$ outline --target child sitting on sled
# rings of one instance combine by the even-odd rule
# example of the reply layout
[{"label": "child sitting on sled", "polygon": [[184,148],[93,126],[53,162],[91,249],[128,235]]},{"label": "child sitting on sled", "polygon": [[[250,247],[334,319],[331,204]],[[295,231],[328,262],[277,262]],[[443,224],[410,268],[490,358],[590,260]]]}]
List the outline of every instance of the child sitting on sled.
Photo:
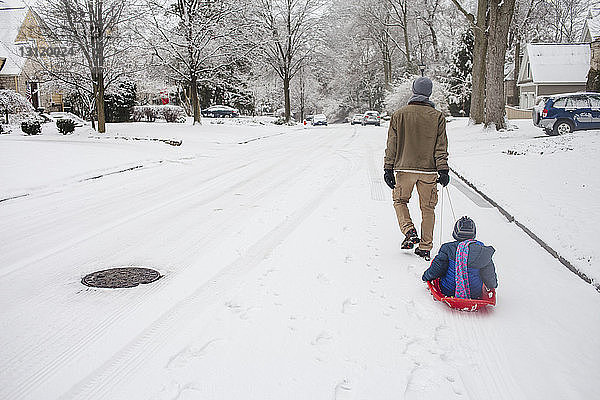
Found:
[{"label": "child sitting on sled", "polygon": [[424,273],[422,277],[423,281],[431,281],[440,278],[440,289],[445,296],[469,299],[481,299],[483,283],[488,289],[497,288],[497,277],[492,259],[495,249],[491,246],[486,246],[482,243],[475,240],[476,228],[474,221],[468,217],[464,216],[455,223],[453,234],[455,241],[443,244],[440,249],[438,254],[433,260],[430,266]]}]

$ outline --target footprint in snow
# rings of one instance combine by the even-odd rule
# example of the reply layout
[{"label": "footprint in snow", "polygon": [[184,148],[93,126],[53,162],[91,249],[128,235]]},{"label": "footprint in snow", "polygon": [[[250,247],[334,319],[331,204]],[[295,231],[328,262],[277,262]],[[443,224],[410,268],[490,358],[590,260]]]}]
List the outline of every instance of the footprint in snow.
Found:
[{"label": "footprint in snow", "polygon": [[344,313],[352,307],[357,305],[358,304],[356,300],[351,298],[346,298],[343,302],[342,304],[342,308],[341,312]]},{"label": "footprint in snow", "polygon": [[325,274],[321,273],[319,273],[316,278],[319,281],[324,284],[328,284],[330,283],[330,279]]},{"label": "footprint in snow", "polygon": [[334,400],[339,400],[350,399],[351,397],[351,389],[352,389],[348,380],[349,379],[343,379],[343,380],[337,383],[334,389]]},{"label": "footprint in snow", "polygon": [[324,344],[328,342],[334,338],[327,332],[323,331],[318,335],[311,341],[311,345],[319,345]]}]

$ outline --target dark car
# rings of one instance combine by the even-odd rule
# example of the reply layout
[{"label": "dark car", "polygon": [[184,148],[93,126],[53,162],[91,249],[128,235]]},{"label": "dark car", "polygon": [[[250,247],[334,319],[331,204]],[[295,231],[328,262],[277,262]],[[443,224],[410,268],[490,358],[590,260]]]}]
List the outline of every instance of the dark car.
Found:
[{"label": "dark car", "polygon": [[239,111],[236,109],[228,106],[220,105],[215,105],[205,109],[201,111],[202,116],[206,117],[219,118],[230,118],[239,117]]},{"label": "dark car", "polygon": [[545,133],[552,136],[566,134],[578,130],[600,129],[600,93],[571,93],[551,96],[547,99],[543,109],[540,115],[534,112],[533,119],[534,124],[544,129]]}]

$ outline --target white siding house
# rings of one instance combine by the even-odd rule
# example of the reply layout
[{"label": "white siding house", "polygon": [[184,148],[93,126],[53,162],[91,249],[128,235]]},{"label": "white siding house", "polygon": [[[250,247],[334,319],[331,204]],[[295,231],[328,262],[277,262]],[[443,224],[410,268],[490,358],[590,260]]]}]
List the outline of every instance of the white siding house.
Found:
[{"label": "white siding house", "polygon": [[532,108],[538,96],[546,96],[555,94],[575,92],[585,90],[590,63],[591,50],[589,43],[571,44],[538,43],[527,45],[521,67],[517,84],[519,88],[519,108]]}]

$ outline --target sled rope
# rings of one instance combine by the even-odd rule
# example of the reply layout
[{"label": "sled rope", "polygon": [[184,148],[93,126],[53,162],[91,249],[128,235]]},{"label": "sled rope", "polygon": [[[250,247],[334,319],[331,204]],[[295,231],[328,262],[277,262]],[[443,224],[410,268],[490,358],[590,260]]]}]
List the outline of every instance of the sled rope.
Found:
[{"label": "sled rope", "polygon": [[442,236],[443,229],[443,225],[444,219],[443,221],[444,203],[444,192],[442,189],[441,196],[441,204],[440,221],[439,238],[439,242],[440,244],[444,242],[442,242],[443,234]]},{"label": "sled rope", "polygon": [[448,199],[450,204],[453,217],[453,221],[456,221],[457,219],[454,210],[449,191],[449,190],[447,187],[445,188],[448,194]]}]

